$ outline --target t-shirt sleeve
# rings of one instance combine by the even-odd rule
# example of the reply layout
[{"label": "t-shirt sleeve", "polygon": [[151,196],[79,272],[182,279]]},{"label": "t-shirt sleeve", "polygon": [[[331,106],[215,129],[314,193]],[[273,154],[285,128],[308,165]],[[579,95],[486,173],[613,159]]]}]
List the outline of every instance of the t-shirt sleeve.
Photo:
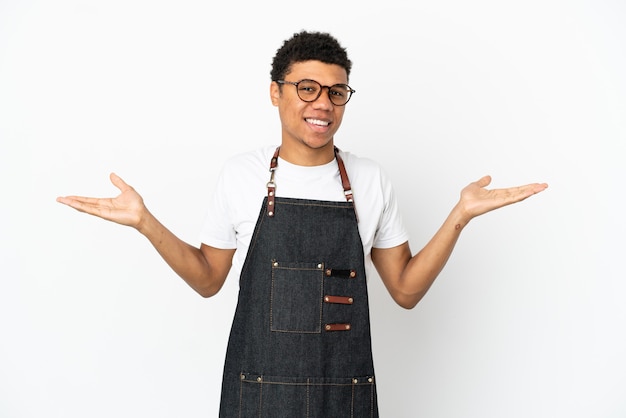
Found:
[{"label": "t-shirt sleeve", "polygon": [[213,194],[210,199],[205,217],[200,234],[200,240],[203,244],[217,248],[224,249],[233,249],[237,247],[236,234],[233,221],[231,217],[232,212],[228,206],[226,178],[225,170],[223,168],[218,177],[216,185]]},{"label": "t-shirt sleeve", "polygon": [[402,244],[408,241],[409,235],[402,218],[395,192],[389,179],[381,169],[380,179],[383,197],[383,209],[379,221],[373,243],[373,248],[391,248]]}]

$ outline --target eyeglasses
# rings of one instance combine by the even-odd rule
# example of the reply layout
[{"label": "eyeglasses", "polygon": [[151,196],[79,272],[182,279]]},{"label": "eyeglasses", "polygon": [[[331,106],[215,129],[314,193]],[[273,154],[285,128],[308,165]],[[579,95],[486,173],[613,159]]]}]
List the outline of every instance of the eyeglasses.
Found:
[{"label": "eyeglasses", "polygon": [[344,106],[350,99],[352,94],[356,92],[346,84],[337,84],[330,86],[322,86],[318,81],[307,79],[306,79],[295,82],[280,80],[275,81],[279,84],[290,84],[296,86],[296,91],[299,98],[305,102],[312,102],[316,100],[320,97],[323,88],[327,88],[330,101],[337,106]]}]

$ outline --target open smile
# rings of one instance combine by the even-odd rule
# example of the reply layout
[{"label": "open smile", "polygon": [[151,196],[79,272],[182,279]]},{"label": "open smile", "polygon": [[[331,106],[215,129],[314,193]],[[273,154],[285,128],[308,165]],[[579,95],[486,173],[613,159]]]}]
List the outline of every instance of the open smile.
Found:
[{"label": "open smile", "polygon": [[327,127],[331,124],[329,123],[331,122],[318,119],[309,118],[305,118],[305,121],[310,124],[322,127]]}]

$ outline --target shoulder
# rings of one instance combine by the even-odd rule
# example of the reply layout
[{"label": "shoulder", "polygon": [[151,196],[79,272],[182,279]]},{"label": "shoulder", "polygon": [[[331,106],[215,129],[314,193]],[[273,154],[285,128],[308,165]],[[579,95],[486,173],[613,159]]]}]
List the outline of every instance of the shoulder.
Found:
[{"label": "shoulder", "polygon": [[220,175],[220,181],[230,187],[255,186],[262,183],[265,184],[269,179],[269,167],[271,159],[277,146],[265,146],[256,149],[233,155],[226,159],[222,167]]},{"label": "shoulder", "polygon": [[242,169],[246,170],[251,169],[256,171],[257,169],[262,168],[266,170],[269,170],[270,161],[277,147],[270,145],[236,154],[227,158],[224,164],[223,170],[226,171],[240,170]]},{"label": "shoulder", "polygon": [[227,194],[226,199],[235,201],[243,195],[247,197],[251,195],[256,198],[258,193],[264,193],[265,187],[270,178],[269,165],[276,146],[266,146],[230,156],[226,159],[221,168],[220,173],[217,179],[217,189],[220,194]]},{"label": "shoulder", "polygon": [[374,160],[370,158],[360,156],[352,152],[346,151],[340,149],[339,153],[342,158],[347,166],[352,166],[359,169],[380,170],[380,165]]},{"label": "shoulder", "polygon": [[372,187],[379,188],[377,187],[384,188],[388,186],[388,178],[383,167],[376,161],[370,158],[359,156],[353,153],[341,150],[340,155],[344,162],[350,179],[354,186],[361,185],[361,186],[371,190]]}]

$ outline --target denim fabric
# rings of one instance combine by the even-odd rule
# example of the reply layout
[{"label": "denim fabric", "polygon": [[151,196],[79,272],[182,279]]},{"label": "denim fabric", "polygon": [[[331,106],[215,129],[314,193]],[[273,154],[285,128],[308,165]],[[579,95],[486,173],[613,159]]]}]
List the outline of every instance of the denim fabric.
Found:
[{"label": "denim fabric", "polygon": [[[229,340],[224,370],[220,414],[222,418],[269,417],[273,418],[316,417],[378,417],[377,400],[371,349],[369,312],[363,250],[359,234],[353,203],[276,198],[273,217],[267,216],[267,197],[263,203],[240,279],[239,298]],[[327,303],[324,296],[339,296],[339,303]]]}]

